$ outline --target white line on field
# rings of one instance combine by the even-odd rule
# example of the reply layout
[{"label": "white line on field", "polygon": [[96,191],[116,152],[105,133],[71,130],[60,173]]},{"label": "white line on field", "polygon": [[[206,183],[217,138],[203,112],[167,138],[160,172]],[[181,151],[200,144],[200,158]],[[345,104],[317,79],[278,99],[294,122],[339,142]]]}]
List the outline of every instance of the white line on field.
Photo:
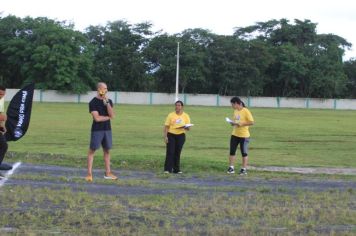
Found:
[{"label": "white line on field", "polygon": [[14,172],[22,163],[21,162],[17,162],[11,167],[13,168],[6,173],[4,178],[0,180],[0,186],[1,188],[8,179]]}]

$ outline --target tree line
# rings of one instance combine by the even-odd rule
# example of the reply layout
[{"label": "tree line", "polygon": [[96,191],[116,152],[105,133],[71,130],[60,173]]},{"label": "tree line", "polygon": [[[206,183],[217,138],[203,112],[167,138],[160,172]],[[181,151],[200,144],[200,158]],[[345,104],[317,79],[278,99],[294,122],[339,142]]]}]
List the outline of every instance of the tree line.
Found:
[{"label": "tree line", "polygon": [[310,21],[295,19],[292,23],[285,19],[262,22],[246,27],[235,27],[233,35],[219,35],[202,28],[190,29],[171,35],[161,31],[155,33],[150,22],[131,24],[123,20],[109,22],[103,26],[90,26],[82,32],[75,30],[72,23],[56,21],[45,17],[35,18],[28,17],[22,18],[10,15],[5,17],[0,16],[0,83],[9,88],[18,88],[35,81],[37,89],[52,89],[70,93],[83,93],[94,89],[98,81],[105,81],[111,90],[119,91],[174,92],[175,88],[177,42],[180,42],[180,93],[199,93],[248,96],[266,96],[336,98],[356,98],[356,60],[352,58],[343,62],[344,50],[351,49],[351,44],[336,34],[317,34],[317,24]]}]

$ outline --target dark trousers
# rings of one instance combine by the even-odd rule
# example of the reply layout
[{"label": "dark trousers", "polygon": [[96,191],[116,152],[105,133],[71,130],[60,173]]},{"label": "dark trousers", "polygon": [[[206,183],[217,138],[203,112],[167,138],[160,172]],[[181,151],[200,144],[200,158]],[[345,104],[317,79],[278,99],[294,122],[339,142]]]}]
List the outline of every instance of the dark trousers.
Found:
[{"label": "dark trousers", "polygon": [[183,146],[185,142],[185,134],[181,134],[177,135],[169,133],[167,135],[168,139],[168,143],[166,145],[166,157],[164,170],[169,172],[173,172],[176,173],[180,171],[180,156]]},{"label": "dark trousers", "polygon": [[4,158],[8,148],[8,145],[4,134],[0,133],[0,164],[1,164]]}]

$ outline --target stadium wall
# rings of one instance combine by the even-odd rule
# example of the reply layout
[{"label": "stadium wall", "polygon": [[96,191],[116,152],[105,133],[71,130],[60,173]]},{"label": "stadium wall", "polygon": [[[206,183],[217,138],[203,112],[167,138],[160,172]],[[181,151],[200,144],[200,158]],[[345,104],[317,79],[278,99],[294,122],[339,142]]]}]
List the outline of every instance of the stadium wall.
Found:
[{"label": "stadium wall", "polygon": [[[356,110],[356,99],[328,99],[306,98],[265,97],[240,97],[245,102],[248,107],[283,108],[302,108],[325,109]],[[115,104],[136,104],[149,105],[172,104],[175,100],[175,94],[163,93],[130,92],[111,91],[108,94]],[[35,90],[34,97],[34,102],[59,102],[82,103],[87,103],[96,95],[96,91],[92,91],[85,94],[66,94],[53,90]],[[230,100],[232,96],[224,96],[208,94],[181,94],[180,99],[187,105],[218,106],[230,106]],[[8,101],[14,96],[18,89],[7,89],[5,100]]]}]

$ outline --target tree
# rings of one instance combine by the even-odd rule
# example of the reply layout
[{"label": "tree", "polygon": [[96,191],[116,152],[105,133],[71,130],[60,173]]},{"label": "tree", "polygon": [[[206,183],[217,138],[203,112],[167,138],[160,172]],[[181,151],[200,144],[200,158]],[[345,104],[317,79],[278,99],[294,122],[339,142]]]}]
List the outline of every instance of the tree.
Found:
[{"label": "tree", "polygon": [[343,63],[342,56],[352,46],[344,38],[331,34],[317,34],[317,24],[307,20],[294,20],[291,24],[287,19],[273,20],[257,23],[248,27],[236,28],[232,36],[216,35],[205,29],[188,29],[173,35],[151,31],[152,25],[148,22],[132,25],[123,20],[111,22],[104,26],[89,26],[84,33],[73,30],[74,25],[45,18],[18,18],[14,16],[2,17],[0,14],[0,82],[6,86],[17,88],[34,81],[39,89],[54,89],[66,92],[82,93],[94,88],[97,81],[105,81],[112,90],[174,92],[175,87],[177,42],[180,42],[180,91],[184,93],[216,93],[224,95],[259,96],[318,97],[355,97],[354,60]]},{"label": "tree", "polygon": [[[10,15],[4,18],[0,18],[0,76],[1,84],[7,87],[12,88],[17,88],[21,86],[23,82],[23,78],[21,74],[21,61],[17,61],[14,57],[22,58],[22,50],[16,50],[16,46],[22,49],[25,47],[26,43],[23,39],[18,38],[18,32],[24,28],[23,23],[21,19],[14,16]],[[13,54],[6,53],[6,50],[12,50]],[[9,57],[12,56],[12,59]]]},{"label": "tree", "polygon": [[176,62],[177,42],[180,40],[175,35],[171,36],[167,34],[161,34],[151,39],[147,48],[143,52],[148,69],[147,73],[150,78],[154,81],[153,84],[154,84],[153,91],[170,93],[175,91],[176,66]]},{"label": "tree", "polygon": [[347,97],[352,98],[356,98],[356,59],[354,58],[352,58],[344,63],[344,70],[348,78],[348,81],[346,85],[347,89]]},{"label": "tree", "polygon": [[313,53],[311,57],[312,62],[311,67],[309,73],[311,77],[310,92],[309,96],[314,97],[322,97],[327,98],[336,97],[340,97],[346,92],[346,88],[347,78],[343,66],[342,57],[344,54],[344,47],[348,47],[351,45],[344,39],[338,36],[330,34],[322,35],[318,35],[312,51]]},{"label": "tree", "polygon": [[345,74],[342,67],[342,58],[345,49],[351,46],[346,40],[338,36],[332,35],[318,35],[316,32],[316,24],[306,20],[303,21],[295,20],[295,24],[289,24],[289,21],[285,19],[260,22],[255,25],[243,28],[237,28],[234,34],[237,37],[244,40],[259,40],[268,44],[272,49],[275,60],[273,64],[266,70],[267,74],[266,78],[271,78],[265,86],[265,95],[270,96],[293,96],[320,97],[341,96],[345,90]]},{"label": "tree", "polygon": [[289,43],[280,46],[273,49],[273,53],[275,58],[274,62],[268,70],[268,72],[273,80],[266,84],[265,91],[271,96],[295,97],[304,96],[306,95],[306,89],[309,87],[307,74],[309,69],[309,59],[305,57],[301,51],[295,46]]},{"label": "tree", "polygon": [[208,67],[210,70],[210,79],[212,83],[213,92],[225,95],[231,95],[254,96],[262,94],[265,81],[265,71],[272,60],[268,47],[263,41],[257,40],[243,40],[235,36],[217,36],[209,48],[209,63]]},{"label": "tree", "polygon": [[105,27],[97,26],[90,26],[87,30],[86,34],[89,40],[96,49],[94,55],[95,60],[94,71],[94,76],[102,81],[106,82],[113,90],[136,91],[147,91],[149,82],[146,79],[147,66],[142,55],[142,52],[148,44],[148,37],[152,35],[151,29],[151,24],[145,23],[137,24],[133,26],[124,21],[117,21],[113,22],[109,22]]},{"label": "tree", "polygon": [[212,42],[215,35],[211,33],[207,30],[196,28],[198,29],[191,29],[185,30],[179,34],[180,46],[180,85],[182,93],[206,93],[209,91],[211,83],[210,84],[207,78],[208,71],[207,62],[207,49]]},{"label": "tree", "polygon": [[91,76],[92,65],[91,48],[82,33],[73,30],[71,25],[67,26],[60,22],[56,22],[46,18],[38,18],[34,19],[27,17],[21,21],[21,27],[17,28],[11,39],[7,40],[4,46],[7,48],[2,51],[10,67],[14,68],[18,77],[15,81],[20,81],[17,85],[35,82],[37,88],[44,89],[53,89],[68,92],[82,93],[88,91],[90,85],[94,83]]}]

